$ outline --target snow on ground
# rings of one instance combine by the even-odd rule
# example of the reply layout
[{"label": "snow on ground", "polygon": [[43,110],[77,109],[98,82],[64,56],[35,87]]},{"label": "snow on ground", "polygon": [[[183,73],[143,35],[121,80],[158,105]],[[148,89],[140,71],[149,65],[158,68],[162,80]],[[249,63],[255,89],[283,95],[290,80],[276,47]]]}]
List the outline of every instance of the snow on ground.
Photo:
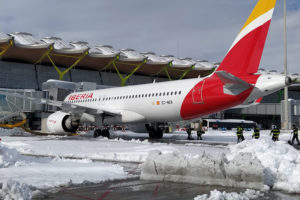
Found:
[{"label": "snow on ground", "polygon": [[163,154],[159,151],[152,151],[145,162],[142,165],[140,178],[144,180],[168,181],[199,184],[208,185],[214,185],[232,187],[238,187],[260,189],[264,188],[264,170],[259,160],[255,158],[252,158],[251,154],[243,153],[236,156],[230,161],[226,158],[225,154],[208,155],[204,153],[192,157],[188,157],[180,153]]},{"label": "snow on ground", "polygon": [[262,140],[247,140],[244,142],[230,147],[231,153],[227,155],[228,160],[232,159],[236,156],[242,153],[250,153],[253,158],[258,158],[263,166],[264,168],[265,184],[266,184],[274,189],[281,190],[292,193],[300,193],[300,153],[296,149],[282,141],[274,143],[271,139],[265,138]]},{"label": "snow on ground", "polygon": [[[109,180],[120,179],[125,179],[134,176],[127,173],[122,166],[115,164],[99,162],[94,162],[88,158],[82,159],[67,159],[57,156],[53,158],[47,157],[41,157],[21,155],[19,151],[17,151],[17,147],[26,148],[30,148],[30,144],[27,144],[23,141],[29,141],[33,140],[39,141],[40,137],[8,137],[4,137],[0,145],[0,199],[31,199],[32,194],[31,189],[35,190],[38,189],[47,189],[55,187],[68,186],[74,184],[85,184],[90,182],[97,183]],[[11,142],[5,142],[7,138],[11,139]]]},{"label": "snow on ground", "polygon": [[195,155],[203,151],[207,153],[215,154],[218,152],[228,152],[230,149],[223,147],[217,148],[210,146],[198,144],[203,148],[196,145],[194,146],[159,143],[152,143],[147,140],[143,141],[133,139],[128,141],[121,139],[115,139],[109,140],[106,138],[96,138],[62,137],[35,137],[31,138],[23,137],[3,137],[3,141],[2,143],[10,147],[13,147],[23,154],[50,156],[58,156],[76,158],[85,158],[112,161],[141,162],[145,161],[150,151],[155,150],[159,150],[165,153],[169,153],[177,151],[182,152],[187,155]]},{"label": "snow on ground", "polygon": [[239,193],[233,192],[231,193],[221,192],[217,190],[214,190],[210,192],[210,195],[209,198],[207,194],[201,195],[199,195],[193,199],[196,200],[246,200],[257,199],[264,196],[264,194],[254,190],[247,189],[244,193]]},{"label": "snow on ground", "polygon": [[24,130],[20,128],[7,129],[1,128],[0,129],[0,137],[7,136],[33,136],[30,133],[24,132]]},{"label": "snow on ground", "polygon": [[[244,187],[260,189],[269,187],[274,189],[292,193],[300,193],[300,153],[286,142],[290,137],[289,133],[282,134],[280,139],[284,141],[274,142],[270,139],[269,131],[262,131],[262,136],[260,140],[251,139],[251,134],[246,134],[246,139],[243,143],[229,145],[230,152],[224,156],[219,154],[212,156],[204,153],[196,155],[187,156],[181,153],[165,153],[158,151],[152,152],[142,166],[141,179],[167,180],[194,183],[197,182],[214,185],[228,185],[236,187]],[[221,134],[228,135],[227,140],[233,132],[221,133]],[[205,136],[208,137],[210,133]],[[266,185],[266,187],[261,186]]]},{"label": "snow on ground", "polygon": [[[187,171],[182,165],[188,161],[190,166],[198,166],[194,170],[205,165],[211,167],[210,173],[219,176],[220,181],[225,172],[227,177],[234,176],[248,180],[254,177],[264,184],[279,190],[283,190],[287,192],[300,192],[300,178],[299,151],[294,150],[291,146],[285,144],[290,137],[288,133],[281,134],[279,138],[281,142],[274,143],[270,140],[269,131],[261,131],[261,139],[257,140],[252,139],[252,132],[245,132],[246,141],[236,145],[236,133],[231,131],[209,131],[203,135],[204,142],[186,140],[188,134],[179,131],[172,134],[165,134],[163,140],[180,140],[180,144],[170,144],[156,141],[155,143],[143,139],[147,138],[148,134],[138,134],[130,132],[111,132],[114,139],[96,138],[82,135],[75,137],[40,136],[24,137],[29,135],[17,129],[11,131],[0,129],[0,136],[2,140],[0,144],[0,189],[0,197],[13,194],[26,196],[31,195],[26,188],[43,189],[74,184],[83,184],[87,182],[99,182],[111,179],[121,179],[129,176],[121,166],[109,163],[96,162],[92,160],[120,161],[144,163],[150,157],[148,152],[154,152],[166,156],[163,161],[170,162],[175,157],[181,169]],[[124,138],[134,138],[130,140],[118,139],[120,136]],[[233,170],[224,171],[226,165]],[[49,156],[43,159],[35,156]],[[197,134],[193,133],[192,137],[196,139]],[[210,166],[222,166],[216,169]],[[246,165],[252,165],[251,171]],[[236,170],[237,175],[230,172]],[[230,144],[225,147],[221,144]],[[208,183],[211,179],[203,182]],[[261,173],[264,179],[261,180]],[[177,170],[168,168],[168,170]]]},{"label": "snow on ground", "polygon": [[32,192],[28,185],[27,185],[23,183],[22,184],[18,182],[13,180],[9,180],[9,181],[3,183],[2,189],[0,189],[0,195],[1,199],[6,200],[28,200],[32,198]]}]

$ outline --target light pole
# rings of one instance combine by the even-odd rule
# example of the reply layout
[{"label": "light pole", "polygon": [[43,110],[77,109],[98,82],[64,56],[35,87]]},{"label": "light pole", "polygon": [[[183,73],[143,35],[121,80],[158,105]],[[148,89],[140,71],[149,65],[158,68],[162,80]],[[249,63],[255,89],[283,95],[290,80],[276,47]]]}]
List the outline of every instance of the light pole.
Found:
[{"label": "light pole", "polygon": [[[284,26],[284,60],[284,71],[286,79],[288,77],[287,62],[287,36],[286,19],[286,0],[284,0],[284,13],[283,11],[284,18],[283,22]],[[289,118],[288,101],[288,87],[287,85],[284,89],[284,112],[285,118],[284,125],[287,130],[290,128],[289,125]]]}]

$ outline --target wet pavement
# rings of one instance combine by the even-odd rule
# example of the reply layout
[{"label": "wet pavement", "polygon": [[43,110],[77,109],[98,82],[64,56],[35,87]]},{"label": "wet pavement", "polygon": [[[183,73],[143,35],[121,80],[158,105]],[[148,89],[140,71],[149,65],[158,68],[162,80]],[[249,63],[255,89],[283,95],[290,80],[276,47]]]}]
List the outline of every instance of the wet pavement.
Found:
[{"label": "wet pavement", "polygon": [[[168,182],[148,181],[139,180],[138,178],[133,179],[118,181],[106,182],[101,184],[85,185],[71,187],[65,188],[61,188],[55,193],[49,193],[42,199],[54,200],[58,200],[62,199],[67,200],[137,200],[145,199],[154,200],[179,200],[194,199],[197,195],[208,194],[213,190],[216,189],[220,191],[233,192],[245,192],[246,189],[236,188],[229,188],[217,186],[206,186],[200,185]],[[267,192],[262,194],[264,195],[257,199],[275,200],[296,200],[300,199],[300,195],[296,195],[286,194],[278,192]]]}]

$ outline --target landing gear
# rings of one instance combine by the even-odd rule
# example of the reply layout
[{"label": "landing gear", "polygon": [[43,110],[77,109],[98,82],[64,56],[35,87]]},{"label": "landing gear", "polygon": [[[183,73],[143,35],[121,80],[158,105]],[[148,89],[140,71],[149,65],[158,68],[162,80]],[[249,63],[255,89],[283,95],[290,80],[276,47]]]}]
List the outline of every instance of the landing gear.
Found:
[{"label": "landing gear", "polygon": [[109,138],[110,134],[108,129],[103,129],[102,132],[102,136],[105,137]]},{"label": "landing gear", "polygon": [[100,129],[96,129],[94,132],[94,138],[98,138],[97,137],[101,136],[102,133]]},{"label": "landing gear", "polygon": [[107,129],[99,130],[101,129],[96,129],[94,132],[94,138],[96,138],[100,136],[109,138],[110,134],[109,130]]},{"label": "landing gear", "polygon": [[156,126],[152,126],[148,124],[146,124],[146,128],[149,132],[149,138],[154,139],[159,139],[163,137],[163,132],[161,128],[156,124]]}]

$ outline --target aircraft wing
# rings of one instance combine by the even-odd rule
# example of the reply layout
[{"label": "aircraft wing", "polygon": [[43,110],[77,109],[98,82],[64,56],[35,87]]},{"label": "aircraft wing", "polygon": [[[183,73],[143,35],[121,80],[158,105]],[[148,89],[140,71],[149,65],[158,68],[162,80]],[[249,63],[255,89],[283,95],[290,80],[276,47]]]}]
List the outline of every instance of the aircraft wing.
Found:
[{"label": "aircraft wing", "polygon": [[39,104],[43,104],[50,105],[58,107],[62,109],[62,111],[75,114],[79,114],[86,113],[94,115],[105,114],[113,116],[117,116],[122,114],[121,113],[120,111],[113,110],[106,108],[102,107],[98,107],[97,109],[92,108],[73,104],[68,103],[63,101],[59,101],[42,98],[32,97],[16,93],[0,90],[0,95],[11,96],[31,101],[34,103]]}]

